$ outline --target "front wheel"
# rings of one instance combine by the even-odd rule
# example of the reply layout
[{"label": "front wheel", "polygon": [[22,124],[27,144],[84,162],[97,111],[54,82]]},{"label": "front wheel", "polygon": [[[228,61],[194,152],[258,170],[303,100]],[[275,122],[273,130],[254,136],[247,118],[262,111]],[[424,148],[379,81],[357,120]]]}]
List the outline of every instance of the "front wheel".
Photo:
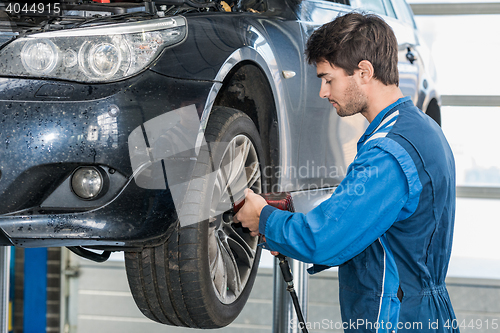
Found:
[{"label": "front wheel", "polygon": [[248,187],[260,194],[262,187],[261,168],[265,166],[260,136],[252,120],[240,111],[223,107],[214,107],[205,132],[206,145],[200,151],[192,180],[189,185],[184,205],[188,210],[180,213],[180,221],[191,218],[195,223],[179,225],[170,237],[164,244],[124,254],[129,284],[136,303],[145,316],[160,323],[197,328],[216,328],[226,326],[236,318],[246,303],[256,276],[260,255],[257,237],[251,237],[248,230],[235,223],[224,212],[230,208],[232,203],[244,198],[243,190]]}]

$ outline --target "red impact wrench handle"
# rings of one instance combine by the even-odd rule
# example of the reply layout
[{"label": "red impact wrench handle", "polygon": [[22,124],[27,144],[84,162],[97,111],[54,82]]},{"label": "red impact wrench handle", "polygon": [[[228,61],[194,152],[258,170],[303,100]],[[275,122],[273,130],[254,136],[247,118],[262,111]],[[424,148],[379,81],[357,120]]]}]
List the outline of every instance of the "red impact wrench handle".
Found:
[{"label": "red impact wrench handle", "polygon": [[[273,192],[269,193],[264,193],[258,194],[265,199],[268,204],[272,206],[281,210],[285,210],[287,211],[294,212],[294,208],[291,193],[289,192]],[[245,202],[245,198],[240,201],[233,204],[233,213],[235,214],[241,209]]]}]

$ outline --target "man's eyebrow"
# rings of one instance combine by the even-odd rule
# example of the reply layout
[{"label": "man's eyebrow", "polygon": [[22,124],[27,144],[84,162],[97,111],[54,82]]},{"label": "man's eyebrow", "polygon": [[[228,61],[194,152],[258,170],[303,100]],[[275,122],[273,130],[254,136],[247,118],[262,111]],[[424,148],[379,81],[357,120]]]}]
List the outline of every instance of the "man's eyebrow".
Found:
[{"label": "man's eyebrow", "polygon": [[321,78],[327,75],[329,73],[318,73],[317,76],[319,78]]}]

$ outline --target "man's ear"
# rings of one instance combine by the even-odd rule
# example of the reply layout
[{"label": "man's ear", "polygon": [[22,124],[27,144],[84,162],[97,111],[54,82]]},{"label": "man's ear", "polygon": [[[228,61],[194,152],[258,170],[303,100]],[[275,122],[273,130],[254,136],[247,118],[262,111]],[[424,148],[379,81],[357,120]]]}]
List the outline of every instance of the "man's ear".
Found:
[{"label": "man's ear", "polygon": [[366,60],[359,61],[358,68],[356,75],[357,74],[362,82],[367,83],[373,78],[374,74],[374,70],[373,66],[370,61]]}]

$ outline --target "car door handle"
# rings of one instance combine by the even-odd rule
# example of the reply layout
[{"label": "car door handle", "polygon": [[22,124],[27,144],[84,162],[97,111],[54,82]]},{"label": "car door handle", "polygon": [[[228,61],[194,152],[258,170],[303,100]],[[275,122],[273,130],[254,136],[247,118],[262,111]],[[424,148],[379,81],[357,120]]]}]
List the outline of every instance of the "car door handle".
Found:
[{"label": "car door handle", "polygon": [[407,50],[406,57],[411,64],[413,64],[417,58],[416,57],[414,53],[412,52],[410,47],[408,47]]}]

